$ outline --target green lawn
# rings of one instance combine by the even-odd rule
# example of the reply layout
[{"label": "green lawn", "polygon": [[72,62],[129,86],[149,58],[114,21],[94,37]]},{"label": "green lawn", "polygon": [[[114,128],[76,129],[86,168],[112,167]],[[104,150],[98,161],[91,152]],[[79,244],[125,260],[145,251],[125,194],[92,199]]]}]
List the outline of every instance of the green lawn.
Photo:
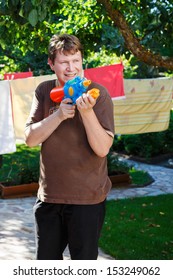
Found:
[{"label": "green lawn", "polygon": [[144,197],[111,201],[107,201],[107,210],[99,246],[108,254],[119,260],[173,260],[173,197],[172,193],[167,195],[162,195],[154,197]]}]

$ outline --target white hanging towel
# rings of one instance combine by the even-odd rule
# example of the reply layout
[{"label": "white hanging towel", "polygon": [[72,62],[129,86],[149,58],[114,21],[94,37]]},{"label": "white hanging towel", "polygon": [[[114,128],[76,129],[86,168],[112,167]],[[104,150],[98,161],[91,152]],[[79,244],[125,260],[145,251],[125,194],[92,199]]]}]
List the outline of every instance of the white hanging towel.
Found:
[{"label": "white hanging towel", "polygon": [[4,154],[14,152],[16,151],[15,136],[14,131],[13,120],[12,111],[12,107],[10,91],[10,86],[9,81],[0,81],[0,155]]}]

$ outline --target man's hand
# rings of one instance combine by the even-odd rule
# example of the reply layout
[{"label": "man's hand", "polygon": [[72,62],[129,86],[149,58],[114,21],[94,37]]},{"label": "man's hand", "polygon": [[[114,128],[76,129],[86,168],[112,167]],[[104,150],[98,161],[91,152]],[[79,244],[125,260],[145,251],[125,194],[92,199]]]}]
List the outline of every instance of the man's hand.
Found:
[{"label": "man's hand", "polygon": [[88,112],[93,108],[96,103],[96,99],[93,98],[90,94],[86,93],[83,93],[85,94],[81,94],[83,95],[79,97],[76,101],[77,109],[82,113]]},{"label": "man's hand", "polygon": [[69,104],[72,103],[72,100],[68,98],[67,98],[63,100],[62,100],[59,107],[58,111],[58,115],[61,121],[65,120],[69,118],[73,118],[75,114],[75,105]]}]

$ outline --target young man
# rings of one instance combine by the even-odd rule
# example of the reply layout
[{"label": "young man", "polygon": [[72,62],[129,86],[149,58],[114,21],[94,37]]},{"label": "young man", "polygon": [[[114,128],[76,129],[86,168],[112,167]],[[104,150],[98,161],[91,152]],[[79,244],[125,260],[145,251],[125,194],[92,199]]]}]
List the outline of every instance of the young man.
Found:
[{"label": "young man", "polygon": [[57,85],[63,86],[67,81],[79,76],[83,76],[82,61],[82,46],[78,38],[72,35],[65,34],[61,35],[55,34],[50,41],[48,51],[48,63],[57,76],[57,80],[46,81],[42,83],[37,87],[30,114],[25,128],[26,142],[30,147],[41,144],[39,189],[38,192],[38,198],[34,207],[35,220],[36,224],[36,258],[40,260],[52,260],[63,259],[63,252],[67,245],[69,246],[70,255],[72,260],[93,260],[97,259],[98,253],[98,242],[104,218],[105,210],[105,199],[111,187],[111,183],[107,175],[107,162],[106,157],[112,144],[114,133],[113,106],[111,98],[104,87],[98,84],[92,82],[87,89],[97,88],[101,91],[97,100],[87,93],[82,94],[76,101],[76,105],[70,104],[71,99],[67,98],[63,100],[60,104],[54,103],[50,98],[50,91]]}]

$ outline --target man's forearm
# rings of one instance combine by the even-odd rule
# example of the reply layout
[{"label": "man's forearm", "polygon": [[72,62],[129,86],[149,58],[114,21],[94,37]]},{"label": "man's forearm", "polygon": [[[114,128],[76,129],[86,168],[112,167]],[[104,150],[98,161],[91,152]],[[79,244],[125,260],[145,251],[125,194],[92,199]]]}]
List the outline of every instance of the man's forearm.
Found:
[{"label": "man's forearm", "polygon": [[81,112],[81,116],[84,124],[88,140],[88,141],[90,145],[93,150],[98,156],[103,157],[107,155],[111,146],[112,146],[113,141],[113,137],[109,134],[106,131],[101,125],[98,120],[93,110],[94,109],[92,109],[87,112]]},{"label": "man's forearm", "polygon": [[75,106],[73,105],[69,105],[70,99],[64,99],[61,103],[57,111],[55,112],[51,115],[41,121],[37,123],[31,124],[25,131],[26,140],[26,144],[31,147],[35,146],[45,141],[61,123],[63,121],[64,121],[69,118],[73,118],[75,114]]},{"label": "man's forearm", "polygon": [[28,146],[32,147],[38,145],[46,140],[60,124],[62,121],[59,117],[58,112],[58,111],[48,117],[37,123],[32,124],[25,129],[25,141]]}]

